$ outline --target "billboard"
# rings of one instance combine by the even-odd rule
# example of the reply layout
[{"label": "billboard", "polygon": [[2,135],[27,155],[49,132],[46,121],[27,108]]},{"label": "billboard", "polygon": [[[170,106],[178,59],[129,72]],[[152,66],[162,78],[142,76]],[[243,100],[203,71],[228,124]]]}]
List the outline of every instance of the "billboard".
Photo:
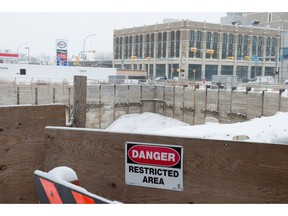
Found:
[{"label": "billboard", "polygon": [[68,66],[68,40],[64,39],[57,39],[56,42],[56,65],[59,66]]}]

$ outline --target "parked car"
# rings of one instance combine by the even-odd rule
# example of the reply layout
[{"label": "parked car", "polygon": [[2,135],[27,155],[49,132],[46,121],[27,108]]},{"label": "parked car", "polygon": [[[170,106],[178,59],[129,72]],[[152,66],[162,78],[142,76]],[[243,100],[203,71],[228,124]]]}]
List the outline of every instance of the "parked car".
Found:
[{"label": "parked car", "polygon": [[155,78],[155,81],[160,82],[165,82],[167,80],[166,76],[162,77],[159,77]]},{"label": "parked car", "polygon": [[285,80],[283,84],[283,87],[286,89],[288,89],[288,80]]},{"label": "parked car", "polygon": [[258,76],[254,78],[249,81],[248,83],[255,83],[270,84],[274,84],[275,82],[274,83],[274,78],[271,76]]}]

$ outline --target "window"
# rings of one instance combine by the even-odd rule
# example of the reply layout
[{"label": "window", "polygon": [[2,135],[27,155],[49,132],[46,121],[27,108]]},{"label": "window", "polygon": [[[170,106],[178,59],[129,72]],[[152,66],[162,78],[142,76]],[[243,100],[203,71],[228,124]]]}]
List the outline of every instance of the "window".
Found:
[{"label": "window", "polygon": [[197,31],[196,36],[196,46],[197,50],[196,55],[197,58],[200,58],[201,54],[201,47],[202,33],[201,31]]},{"label": "window", "polygon": [[132,36],[130,36],[129,39],[129,57],[130,59],[133,53],[132,52]]},{"label": "window", "polygon": [[137,58],[139,57],[138,50],[139,52],[139,35],[136,35],[135,42],[135,46],[134,55],[138,57]]},{"label": "window", "polygon": [[26,69],[20,69],[20,75],[26,75]]},{"label": "window", "polygon": [[246,56],[250,55],[248,53],[248,35],[244,35],[244,40],[243,51],[243,55],[245,59],[245,55]]},{"label": "window", "polygon": [[259,57],[263,56],[262,55],[262,49],[263,37],[259,36],[258,41],[258,47],[257,52]]},{"label": "window", "polygon": [[139,50],[139,58],[142,58],[143,46],[143,35],[140,35],[140,39]]},{"label": "window", "polygon": [[180,51],[180,33],[179,29],[176,33],[176,57],[177,57],[181,56],[179,55]]},{"label": "window", "polygon": [[228,57],[234,57],[233,47],[234,39],[234,35],[233,34],[229,34],[229,38],[228,51]]},{"label": "window", "polygon": [[167,32],[164,32],[163,35],[163,51],[162,55],[165,59],[166,58],[166,54],[167,40]]},{"label": "window", "polygon": [[128,47],[128,36],[126,36],[125,39],[125,49],[124,58],[127,59],[129,54]]},{"label": "window", "polygon": [[222,59],[226,59],[227,57],[227,33],[225,33],[223,34],[222,47]]},{"label": "window", "polygon": [[161,50],[162,38],[162,33],[160,33],[162,32],[158,33],[158,53],[157,57],[159,58],[163,57],[161,55],[162,48]]},{"label": "window", "polygon": [[[207,32],[206,35],[206,49],[210,49],[211,47],[211,43],[212,39],[211,34],[212,36],[211,32]],[[206,58],[210,58],[210,56],[211,54],[206,53]]]},{"label": "window", "polygon": [[257,41],[257,36],[253,36],[252,39],[252,55],[256,55],[256,51]]},{"label": "window", "polygon": [[146,37],[146,53],[147,57],[151,57],[150,52],[150,34],[147,34]]},{"label": "window", "polygon": [[[194,47],[195,37],[195,33],[192,29],[190,32],[189,46],[190,48]],[[189,52],[189,57],[194,57],[194,52]]]},{"label": "window", "polygon": [[171,51],[170,56],[170,57],[174,57],[174,47],[175,33],[173,30],[171,33],[171,44],[170,53]]},{"label": "window", "polygon": [[215,59],[218,58],[217,51],[218,53],[218,34],[219,33],[215,32],[213,34],[213,47],[214,53],[212,57]]},{"label": "window", "polygon": [[119,52],[119,45],[120,47],[119,41],[119,37],[117,37],[115,41],[115,54],[114,59],[119,59],[119,55],[120,57]]},{"label": "window", "polygon": [[237,58],[239,58],[244,57],[242,55],[242,51],[243,37],[242,35],[238,35],[238,39],[237,52]]},{"label": "window", "polygon": [[154,57],[154,33],[152,33],[151,36],[151,43],[150,41],[151,45],[151,57]]},{"label": "window", "polygon": [[[270,48],[271,44],[271,39],[272,38],[268,37],[266,39],[266,54],[264,55],[269,56],[270,56],[271,52],[270,54],[270,50],[271,46]],[[269,59],[266,59],[266,61],[269,61]]]}]

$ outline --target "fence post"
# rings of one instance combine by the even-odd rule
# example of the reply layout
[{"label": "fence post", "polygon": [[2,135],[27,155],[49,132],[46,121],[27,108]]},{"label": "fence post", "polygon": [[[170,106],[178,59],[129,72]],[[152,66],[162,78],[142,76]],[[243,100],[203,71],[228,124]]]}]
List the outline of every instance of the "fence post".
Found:
[{"label": "fence post", "polygon": [[85,76],[74,76],[74,92],[73,111],[74,122],[73,126],[86,128],[85,127],[86,123],[86,106],[87,86],[87,77]]},{"label": "fence post", "polygon": [[38,105],[38,88],[36,86],[35,91],[35,105]]},{"label": "fence post", "polygon": [[[55,95],[56,91],[54,87],[53,89],[53,105],[55,102]],[[69,96],[70,96],[70,95],[69,94]]]},{"label": "fence post", "polygon": [[21,104],[20,103],[20,90],[18,86],[17,88],[17,105]]}]

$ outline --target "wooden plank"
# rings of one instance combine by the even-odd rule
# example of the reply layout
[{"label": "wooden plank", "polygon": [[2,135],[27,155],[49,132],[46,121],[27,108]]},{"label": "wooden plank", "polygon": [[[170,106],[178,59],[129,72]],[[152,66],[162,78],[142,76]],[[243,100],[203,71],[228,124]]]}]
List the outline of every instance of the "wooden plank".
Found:
[{"label": "wooden plank", "polygon": [[44,165],[43,161],[44,155],[44,129],[46,125],[65,126],[65,105],[20,106],[10,106],[0,107],[0,203],[37,203],[33,173],[37,169],[43,169]]},{"label": "wooden plank", "polygon": [[84,127],[85,129],[86,123],[86,106],[87,86],[87,77],[85,76],[74,76],[74,101],[73,105],[74,121],[73,126],[80,127]]},{"label": "wooden plank", "polygon": [[[125,203],[288,203],[288,146],[284,145],[232,141],[208,140],[178,137],[161,136],[138,134],[114,133],[97,130],[85,130],[61,128],[45,127],[45,170],[47,171],[55,167],[63,165],[73,168],[76,172],[82,185],[90,191],[110,199]],[[125,185],[125,141],[179,145],[184,147],[184,192],[173,191]]]}]

